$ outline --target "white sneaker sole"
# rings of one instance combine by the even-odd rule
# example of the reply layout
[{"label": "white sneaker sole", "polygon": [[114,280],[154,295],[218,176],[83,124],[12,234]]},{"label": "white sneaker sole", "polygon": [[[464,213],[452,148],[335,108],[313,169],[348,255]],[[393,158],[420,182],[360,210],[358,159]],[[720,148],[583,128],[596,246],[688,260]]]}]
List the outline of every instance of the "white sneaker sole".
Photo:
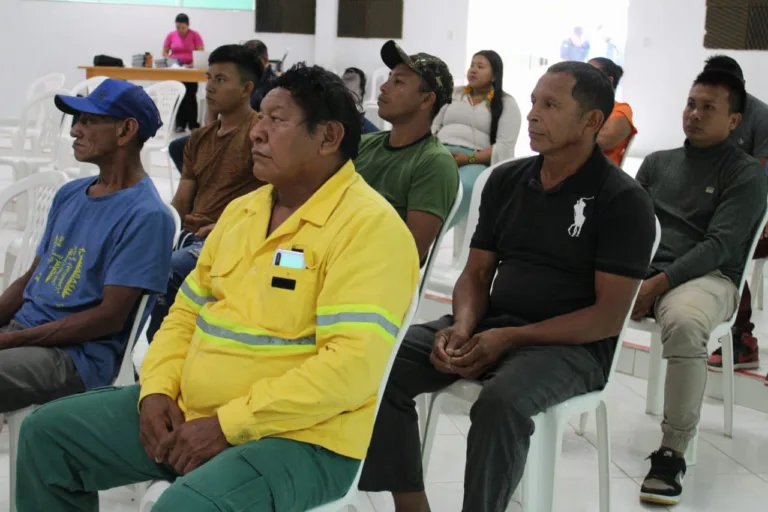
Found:
[{"label": "white sneaker sole", "polygon": [[669,496],[657,494],[641,492],[640,495],[640,501],[648,503],[663,505],[674,505],[678,504],[680,500],[680,496]]}]

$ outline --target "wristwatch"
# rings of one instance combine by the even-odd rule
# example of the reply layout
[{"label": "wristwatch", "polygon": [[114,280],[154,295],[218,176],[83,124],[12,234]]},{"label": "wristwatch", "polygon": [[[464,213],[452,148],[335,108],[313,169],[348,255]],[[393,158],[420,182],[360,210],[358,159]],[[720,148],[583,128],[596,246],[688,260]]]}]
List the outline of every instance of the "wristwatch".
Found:
[{"label": "wristwatch", "polygon": [[468,159],[468,163],[471,164],[475,164],[476,162],[476,158],[475,153],[473,153],[469,155]]}]

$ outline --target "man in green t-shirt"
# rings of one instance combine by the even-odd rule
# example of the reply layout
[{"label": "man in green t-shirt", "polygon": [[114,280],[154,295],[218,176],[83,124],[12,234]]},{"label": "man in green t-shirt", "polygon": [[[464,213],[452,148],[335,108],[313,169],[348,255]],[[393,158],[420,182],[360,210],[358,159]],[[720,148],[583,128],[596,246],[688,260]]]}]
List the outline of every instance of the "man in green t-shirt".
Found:
[{"label": "man in green t-shirt", "polygon": [[392,124],[392,130],[363,136],[355,163],[358,173],[376,190],[390,202],[407,225],[415,239],[421,260],[424,261],[451,209],[457,194],[459,183],[458,168],[452,155],[431,132],[432,121],[442,106],[451,102],[453,80],[447,66],[441,59],[425,53],[409,56],[393,41],[388,41],[381,49],[382,60],[392,70],[389,79],[382,86],[378,100],[379,116]]}]

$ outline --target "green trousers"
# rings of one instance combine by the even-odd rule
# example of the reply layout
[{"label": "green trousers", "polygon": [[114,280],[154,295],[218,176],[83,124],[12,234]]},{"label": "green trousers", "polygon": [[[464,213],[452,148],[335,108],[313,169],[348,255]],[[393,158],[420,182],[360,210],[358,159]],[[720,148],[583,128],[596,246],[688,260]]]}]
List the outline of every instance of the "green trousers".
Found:
[{"label": "green trousers", "polygon": [[168,466],[156,463],[146,455],[139,439],[139,418],[137,408],[139,385],[120,388],[104,388],[54,401],[36,410],[24,421],[20,435],[17,470],[17,508],[19,512],[39,512],[98,511],[98,491],[154,479],[167,479],[175,482],[161,497],[153,508],[155,512],[206,512],[210,511],[289,512],[306,511],[340,498],[349,490],[359,467],[360,461],[341,456],[317,446],[279,438],[269,438],[230,448],[187,475],[179,477]]}]

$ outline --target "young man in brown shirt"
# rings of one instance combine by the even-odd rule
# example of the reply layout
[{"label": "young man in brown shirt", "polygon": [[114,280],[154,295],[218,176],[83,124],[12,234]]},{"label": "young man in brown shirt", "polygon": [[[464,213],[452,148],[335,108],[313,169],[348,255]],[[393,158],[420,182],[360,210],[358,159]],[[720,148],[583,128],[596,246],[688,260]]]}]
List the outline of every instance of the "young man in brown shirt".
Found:
[{"label": "young man in brown shirt", "polygon": [[170,277],[166,294],[158,300],[153,310],[147,335],[150,342],[174,302],[178,289],[195,266],[205,239],[230,201],[255,190],[264,183],[254,177],[249,133],[259,116],[251,107],[250,100],[254,88],[260,81],[265,68],[254,51],[242,45],[224,45],[210,54],[206,98],[209,110],[218,120],[193,132],[185,146],[182,177],[172,203],[182,219],[183,229],[179,242],[172,256]]}]

